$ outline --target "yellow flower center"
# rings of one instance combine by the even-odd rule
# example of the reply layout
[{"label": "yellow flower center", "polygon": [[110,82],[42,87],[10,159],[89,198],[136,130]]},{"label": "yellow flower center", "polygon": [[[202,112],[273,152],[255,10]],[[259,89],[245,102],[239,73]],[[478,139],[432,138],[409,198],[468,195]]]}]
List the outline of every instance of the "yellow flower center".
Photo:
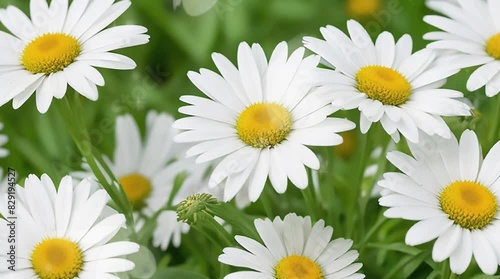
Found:
[{"label": "yellow flower center", "polygon": [[69,35],[61,33],[47,33],[31,41],[25,48],[22,55],[21,62],[25,69],[34,74],[43,73],[47,75],[56,72],[61,71],[66,67],[72,63],[81,52],[81,46],[77,39]]},{"label": "yellow flower center", "polygon": [[487,188],[478,182],[466,181],[456,181],[447,186],[440,194],[440,202],[442,210],[447,213],[450,219],[463,228],[471,230],[482,229],[491,223],[498,211],[498,205],[497,200],[493,193]]},{"label": "yellow flower center", "polygon": [[347,11],[350,16],[356,18],[362,18],[370,16],[380,10],[381,5],[381,1],[379,0],[348,0],[347,3]]},{"label": "yellow flower center", "polygon": [[134,208],[138,210],[145,206],[146,199],[150,196],[152,189],[151,185],[149,180],[142,175],[138,174],[132,174],[130,175],[124,176],[119,179],[120,184],[121,184],[125,192],[128,199]]},{"label": "yellow flower center", "polygon": [[83,253],[77,244],[69,240],[60,238],[50,238],[52,239],[47,239],[38,244],[34,249],[31,256],[31,261],[34,272],[42,279],[69,279],[77,277],[81,271],[83,266]]},{"label": "yellow flower center", "polygon": [[395,106],[403,104],[407,101],[411,93],[411,86],[407,79],[400,73],[390,68],[382,66],[367,66],[360,69],[356,75],[357,86],[358,90],[366,94],[370,99],[379,101],[385,105],[391,105]]},{"label": "yellow flower center", "polygon": [[343,139],[343,143],[334,147],[334,151],[336,155],[340,156],[342,159],[346,160],[350,158],[354,153],[356,150],[356,146],[357,142],[356,137],[356,133],[352,130],[344,132],[343,132],[339,135],[341,135]]},{"label": "yellow flower center", "polygon": [[273,103],[258,103],[250,106],[243,111],[239,116],[237,120],[236,127],[237,133],[241,140],[252,147],[259,148],[272,147],[282,142],[287,137],[291,130],[292,124],[292,117],[289,111],[281,105]]},{"label": "yellow flower center", "polygon": [[278,279],[323,279],[324,277],[320,266],[309,258],[304,256],[293,255],[284,258],[276,265],[275,270],[275,277]]},{"label": "yellow flower center", "polygon": [[500,33],[497,34],[493,36],[487,41],[486,50],[488,54],[496,59],[500,59]]}]

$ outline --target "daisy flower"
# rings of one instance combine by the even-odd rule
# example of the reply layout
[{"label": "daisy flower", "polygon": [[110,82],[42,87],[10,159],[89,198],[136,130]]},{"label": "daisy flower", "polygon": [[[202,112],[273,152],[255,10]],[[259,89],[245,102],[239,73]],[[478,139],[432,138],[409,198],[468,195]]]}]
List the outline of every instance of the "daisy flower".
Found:
[{"label": "daisy flower", "polygon": [[[9,151],[1,146],[5,145],[8,141],[8,136],[4,134],[0,134],[0,158],[5,157],[9,155]],[[0,131],[3,130],[4,124],[2,123],[0,123]]]},{"label": "daisy flower", "polygon": [[[47,175],[42,175],[41,179],[31,174],[25,181],[25,187],[16,186],[16,221],[16,272],[7,269],[7,257],[5,253],[0,254],[0,277],[8,279],[39,278],[79,278],[83,279],[106,278],[119,278],[111,273],[129,271],[134,268],[134,263],[121,257],[137,252],[139,248],[138,244],[126,241],[108,243],[125,224],[125,217],[121,214],[114,214],[104,217],[102,213],[109,199],[106,191],[100,190],[89,196],[90,181],[83,181],[74,187],[71,177],[67,176],[63,178],[57,190],[52,181]],[[4,223],[0,227],[0,235],[3,239],[7,239],[9,227]],[[0,244],[1,251],[9,251],[9,243],[3,240]]]},{"label": "daisy flower", "polygon": [[424,35],[424,39],[435,41],[431,43],[426,47],[448,52],[449,58],[448,63],[459,68],[463,68],[475,66],[481,66],[472,73],[467,82],[467,89],[470,91],[475,91],[485,86],[486,95],[490,97],[497,95],[500,91],[500,20],[498,16],[500,9],[500,2],[497,0],[459,1],[449,2],[433,0],[427,1],[427,5],[432,9],[444,15],[445,16],[430,15],[424,17],[424,21],[433,26],[441,30],[428,33]]},{"label": "daisy flower", "polygon": [[191,116],[175,122],[174,127],[185,130],[176,137],[177,142],[198,143],[187,151],[187,156],[198,156],[196,161],[200,163],[222,158],[213,171],[209,183],[212,189],[224,183],[224,201],[230,201],[237,193],[242,192],[253,202],[259,198],[268,177],[277,193],[286,192],[288,178],[299,189],[305,189],[309,183],[305,166],[317,170],[320,164],[315,154],[307,146],[333,146],[342,143],[342,137],[336,133],[352,129],[356,126],[346,119],[327,118],[333,111],[327,96],[311,90],[308,75],[318,65],[319,57],[315,56],[304,58],[304,48],[299,48],[288,58],[288,45],[284,42],[278,45],[268,61],[260,45],[255,44],[251,47],[246,43],[240,43],[238,51],[238,69],[223,55],[215,53],[211,56],[222,75],[202,68],[199,73],[189,72],[188,77],[208,98],[193,96],[184,96],[180,99],[190,105],[179,108],[180,112]]},{"label": "daisy flower", "polygon": [[352,279],[365,278],[363,274],[355,273],[362,267],[362,263],[353,263],[358,257],[358,252],[354,250],[349,250],[353,244],[352,240],[340,238],[330,241],[333,233],[333,228],[327,225],[321,220],[312,225],[310,217],[300,217],[292,213],[285,216],[284,220],[277,217],[272,221],[268,219],[263,220],[257,219],[254,223],[263,244],[253,239],[242,236],[235,236],[236,241],[245,249],[235,248],[225,248],[219,257],[219,261],[224,264],[255,270],[253,271],[241,271],[229,274],[223,278],[228,279],[239,279],[243,278],[262,279],[312,278],[338,279],[347,278]]},{"label": "daisy flower", "polygon": [[19,108],[36,90],[36,104],[40,113],[45,113],[51,105],[53,97],[60,99],[65,95],[68,84],[80,94],[93,101],[98,99],[97,86],[104,86],[104,78],[94,67],[117,69],[133,69],[137,65],[130,58],[109,51],[147,43],[150,36],[143,34],[148,30],[141,26],[130,25],[116,26],[103,30],[123,13],[131,4],[130,0],[125,0],[114,3],[114,0],[74,0],[70,6],[67,0],[52,0],[49,6],[46,0],[30,0],[30,18],[13,5],[0,10],[0,21],[13,35],[0,31],[0,46],[2,50],[0,57],[0,82],[2,86],[2,94],[0,94],[0,107],[11,100],[15,109]]},{"label": "daisy flower", "polygon": [[404,173],[386,173],[379,184],[383,189],[379,204],[390,208],[384,213],[386,217],[418,221],[406,234],[406,244],[414,246],[437,239],[434,244],[432,255],[434,261],[439,262],[449,259],[452,272],[460,275],[468,268],[472,255],[483,272],[487,274],[495,274],[500,261],[500,217],[499,210],[500,188],[500,168],[498,162],[500,158],[500,143],[496,144],[484,159],[476,134],[467,129],[462,135],[459,143],[455,137],[449,139],[429,138],[417,145],[409,144],[413,157],[397,151],[388,154],[387,159]]},{"label": "daisy flower", "polygon": [[413,142],[418,142],[420,132],[431,135],[437,134],[448,139],[452,134],[441,116],[470,116],[470,106],[462,100],[463,94],[457,91],[439,88],[446,82],[446,78],[456,73],[459,70],[451,70],[434,62],[436,55],[431,49],[425,49],[412,54],[412,38],[406,34],[396,42],[392,34],[385,32],[379,35],[374,44],[366,30],[357,21],[351,20],[347,22],[350,38],[337,28],[330,25],[320,29],[325,40],[309,37],[304,38],[305,46],[323,57],[327,66],[335,69],[319,69],[312,77],[321,90],[332,92],[333,105],[343,109],[359,109],[361,113],[360,118],[360,130],[365,134],[374,122],[380,122],[385,131],[392,136],[395,141],[399,141],[400,133],[407,139]]},{"label": "daisy flower", "polygon": [[[165,206],[170,197],[176,178],[181,172],[196,172],[192,167],[196,164],[191,160],[180,160],[185,158],[185,147],[172,141],[177,132],[172,126],[174,119],[168,114],[151,111],[146,115],[146,135],[143,143],[138,125],[131,115],[117,117],[115,131],[115,146],[114,157],[108,164],[116,178],[118,179],[135,211],[150,217]],[[167,250],[169,242],[173,239],[175,247],[179,247],[181,234],[188,232],[189,226],[182,222],[178,222],[175,211],[165,211],[159,216],[158,225],[154,234],[153,244]],[[85,172],[75,173],[81,178],[94,177],[88,166],[84,166]],[[184,197],[177,195],[174,199],[174,204],[181,201]],[[194,181],[188,175],[187,181]],[[197,172],[202,172],[206,171],[206,167]]]}]

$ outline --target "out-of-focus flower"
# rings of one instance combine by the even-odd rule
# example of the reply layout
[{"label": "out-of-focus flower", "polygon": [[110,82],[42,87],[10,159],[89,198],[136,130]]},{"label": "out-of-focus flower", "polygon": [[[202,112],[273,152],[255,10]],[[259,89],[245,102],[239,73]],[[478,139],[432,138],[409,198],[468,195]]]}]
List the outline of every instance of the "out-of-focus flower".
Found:
[{"label": "out-of-focus flower", "polygon": [[424,17],[424,21],[442,30],[430,32],[424,35],[424,39],[435,41],[431,43],[426,47],[439,50],[448,56],[445,63],[457,68],[463,68],[475,66],[481,66],[472,73],[467,82],[467,89],[470,91],[475,91],[485,86],[486,95],[490,97],[497,95],[500,91],[500,18],[498,14],[500,10],[500,0],[455,1],[430,0],[426,4],[432,9],[446,16],[429,15]]}]

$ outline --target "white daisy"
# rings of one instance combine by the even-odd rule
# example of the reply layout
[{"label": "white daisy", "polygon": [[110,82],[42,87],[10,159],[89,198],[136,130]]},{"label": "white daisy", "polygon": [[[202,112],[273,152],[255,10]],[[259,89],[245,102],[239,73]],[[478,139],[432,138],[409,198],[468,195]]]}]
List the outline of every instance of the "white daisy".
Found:
[{"label": "white daisy", "polygon": [[148,30],[141,26],[130,25],[116,26],[103,30],[123,13],[131,4],[130,0],[125,0],[114,3],[114,0],[74,0],[69,7],[68,0],[52,0],[49,6],[46,0],[30,0],[30,18],[13,5],[0,10],[0,21],[13,35],[0,31],[0,82],[2,89],[0,96],[0,107],[13,99],[13,108],[18,109],[36,90],[36,101],[38,110],[43,114],[47,111],[54,97],[60,99],[65,95],[68,84],[80,94],[93,101],[99,99],[96,85],[104,86],[103,76],[93,67],[116,69],[133,69],[137,65],[130,58],[109,51],[147,43],[150,36],[143,34]]},{"label": "white daisy", "polygon": [[188,15],[193,16],[199,16],[207,12],[211,9],[217,4],[218,0],[173,0],[173,5],[174,9],[176,9],[182,4],[184,9]]},{"label": "white daisy", "polygon": [[228,279],[286,279],[290,278],[313,279],[340,279],[347,278],[352,279],[365,278],[363,274],[355,273],[362,267],[362,263],[353,263],[358,257],[358,252],[354,250],[349,250],[353,244],[352,240],[340,238],[330,241],[333,233],[333,228],[327,225],[321,220],[312,225],[310,217],[298,217],[295,213],[290,213],[282,221],[278,216],[272,222],[269,218],[264,220],[258,219],[254,222],[263,244],[253,239],[242,236],[235,236],[236,241],[245,249],[235,248],[225,248],[219,257],[219,261],[225,264],[255,270],[253,271],[241,271],[229,274],[223,278]]},{"label": "white daisy", "polygon": [[[5,145],[8,141],[8,136],[4,134],[0,134],[0,158],[5,157],[9,155],[9,151],[1,146]],[[3,130],[4,124],[2,123],[0,123],[0,131]]]},{"label": "white daisy", "polygon": [[436,56],[434,52],[428,49],[422,50],[412,54],[412,38],[406,34],[396,43],[392,34],[385,32],[379,35],[374,44],[366,30],[356,21],[350,19],[347,23],[350,38],[337,28],[332,26],[320,28],[325,40],[309,37],[304,38],[305,46],[323,57],[326,65],[335,69],[319,69],[313,77],[317,85],[322,86],[321,90],[331,92],[334,106],[344,109],[358,108],[360,112],[360,129],[365,134],[374,122],[380,122],[388,134],[398,141],[400,133],[407,139],[413,142],[418,142],[420,131],[430,135],[437,134],[443,137],[450,137],[451,133],[441,116],[463,116],[470,115],[470,107],[461,100],[463,94],[457,91],[439,88],[446,82],[446,78],[458,72],[432,62],[434,62]]},{"label": "white daisy", "polygon": [[299,188],[304,189],[309,185],[305,166],[314,169],[319,169],[319,161],[314,153],[304,145],[317,146],[332,146],[342,143],[342,137],[335,133],[352,129],[356,126],[346,119],[326,118],[333,111],[328,101],[328,97],[312,90],[307,76],[316,66],[320,57],[311,56],[304,59],[304,48],[299,48],[288,58],[288,45],[284,42],[277,46],[268,62],[261,45],[255,44],[251,47],[246,43],[241,43],[238,50],[238,69],[223,55],[215,53],[211,56],[222,75],[202,68],[199,73],[189,72],[188,77],[208,98],[193,96],[184,96],[180,99],[190,105],[179,108],[180,112],[191,116],[174,122],[176,128],[187,130],[176,137],[177,142],[199,142],[186,152],[188,156],[198,156],[196,162],[201,163],[223,157],[212,173],[209,186],[213,188],[225,181],[224,201],[230,201],[238,192],[242,192],[253,202],[259,198],[268,176],[277,193],[285,193],[288,179]]},{"label": "white daisy", "polygon": [[[42,175],[41,179],[31,174],[25,181],[25,187],[17,186],[16,215],[16,272],[7,269],[6,253],[0,254],[0,277],[8,279],[39,278],[58,278],[62,279],[79,278],[83,279],[106,278],[119,278],[111,273],[129,271],[134,268],[134,263],[121,257],[137,252],[139,248],[138,244],[126,241],[108,243],[125,223],[125,217],[121,214],[113,214],[104,218],[102,214],[108,200],[108,195],[104,190],[100,190],[89,196],[90,185],[89,181],[83,181],[74,187],[71,177],[67,176],[63,178],[57,190],[50,178],[46,175]],[[0,236],[5,240],[9,233],[6,224],[2,223],[0,227]],[[9,251],[9,243],[2,241],[0,247],[2,251]]]},{"label": "white daisy", "polygon": [[467,130],[462,135],[459,144],[456,138],[447,139],[429,138],[417,145],[409,144],[413,157],[395,151],[388,154],[387,159],[404,173],[386,173],[379,185],[383,188],[379,202],[381,206],[391,207],[385,213],[386,217],[419,221],[406,233],[406,244],[417,245],[437,239],[432,252],[433,259],[438,262],[450,259],[451,270],[459,275],[466,270],[473,256],[483,272],[487,274],[494,274],[500,262],[500,216],[499,211],[500,189],[500,142],[495,145],[483,161],[482,151],[476,135],[473,131]]},{"label": "white daisy", "polygon": [[[146,135],[143,143],[139,127],[131,114],[118,117],[116,122],[114,159],[107,163],[125,191],[126,195],[136,211],[150,217],[164,206],[169,199],[177,176],[182,172],[187,172],[187,188],[201,187],[197,183],[201,183],[198,172],[202,173],[206,171],[207,166],[196,166],[193,160],[180,160],[185,158],[185,146],[173,142],[173,138],[179,132],[171,126],[174,120],[171,116],[164,113],[157,113],[152,111],[147,114],[146,121]],[[178,222],[175,211],[165,211],[159,216],[158,224],[154,234],[153,244],[167,250],[169,244],[172,239],[175,247],[180,245],[181,234],[189,232],[189,226],[182,222]],[[173,206],[188,196],[182,195],[183,191],[190,191],[183,185],[180,194],[175,196]],[[80,178],[93,177],[92,172],[85,165],[86,171],[77,173]],[[188,174],[196,173],[193,177]]]},{"label": "white daisy", "polygon": [[500,10],[500,1],[496,0],[484,0],[472,1],[462,0],[451,2],[433,0],[427,2],[428,7],[446,16],[429,15],[424,17],[424,21],[442,30],[430,32],[424,35],[424,39],[435,41],[426,46],[429,48],[448,51],[449,58],[448,63],[452,66],[459,68],[463,68],[475,66],[481,66],[472,73],[467,82],[467,90],[474,91],[486,86],[486,95],[490,97],[497,95],[500,91],[500,20],[498,13]]}]

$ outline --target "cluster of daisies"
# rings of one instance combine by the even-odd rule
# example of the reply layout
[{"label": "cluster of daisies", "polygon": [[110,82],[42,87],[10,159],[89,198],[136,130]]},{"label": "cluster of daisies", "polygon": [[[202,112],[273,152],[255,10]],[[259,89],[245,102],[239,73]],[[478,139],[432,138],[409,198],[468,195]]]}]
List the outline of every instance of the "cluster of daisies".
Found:
[{"label": "cluster of daisies", "polygon": [[[260,45],[239,44],[236,65],[218,52],[211,55],[219,73],[205,69],[188,73],[189,80],[207,97],[181,96],[185,105],[178,111],[189,116],[176,120],[166,113],[149,112],[146,118],[146,132],[143,140],[138,124],[130,114],[116,118],[114,157],[105,159],[133,208],[135,224],[131,228],[124,215],[109,206],[110,198],[84,162],[83,169],[63,178],[57,187],[47,175],[29,175],[21,186],[16,186],[18,228],[17,271],[7,269],[5,252],[0,255],[0,278],[117,278],[116,273],[133,270],[135,263],[127,257],[141,248],[119,230],[140,231],[151,218],[155,221],[151,244],[165,251],[171,243],[178,248],[182,237],[190,228],[188,224],[178,221],[174,207],[193,193],[209,193],[223,202],[235,200],[238,207],[243,208],[259,199],[266,185],[282,195],[290,184],[302,190],[309,186],[308,170],[318,170],[321,162],[310,147],[340,145],[344,140],[338,133],[353,130],[356,125],[348,119],[331,117],[336,111],[358,109],[360,113],[359,128],[366,134],[374,123],[379,123],[395,142],[406,139],[413,156],[394,150],[386,158],[402,172],[384,173],[380,183],[380,205],[388,208],[385,217],[418,221],[406,234],[406,244],[417,245],[436,239],[432,253],[433,260],[439,262],[449,259],[451,270],[457,274],[464,273],[473,258],[484,273],[495,274],[500,263],[500,219],[498,202],[500,190],[500,144],[495,144],[484,159],[476,134],[468,130],[457,140],[442,117],[471,116],[472,105],[459,91],[443,88],[448,78],[466,67],[479,66],[467,81],[467,90],[474,91],[484,87],[487,96],[492,97],[500,92],[500,18],[500,2],[496,0],[458,1],[429,0],[427,5],[444,16],[426,16],[423,20],[441,30],[426,34],[425,39],[433,41],[424,49],[414,52],[411,36],[405,35],[398,39],[388,32],[381,33],[374,42],[362,25],[353,20],[347,22],[347,34],[332,25],[321,28],[322,38],[304,37],[304,46],[290,52],[287,43],[279,43],[268,57]],[[133,69],[136,65],[130,58],[110,51],[148,43],[147,28],[134,25],[107,27],[131,6],[130,0],[73,0],[70,5],[67,0],[30,0],[30,17],[12,5],[0,11],[0,21],[11,33],[0,32],[0,60],[1,106],[11,101],[16,110],[35,93],[38,111],[45,114],[54,99],[64,99],[69,86],[89,100],[98,100],[97,86],[104,86],[104,79],[96,68]],[[225,279],[263,278],[364,278],[352,240],[339,238],[332,241],[333,227],[291,213],[282,218],[255,220],[254,225],[261,239],[235,236],[240,248],[227,247],[219,258],[220,263],[253,270],[230,273]],[[2,146],[8,137],[0,134],[0,158],[9,154]],[[0,238],[6,239],[9,227],[0,225]],[[0,251],[8,251],[7,242],[1,241]],[[180,173],[184,176],[180,188],[176,187]],[[9,216],[5,206],[0,209],[2,216]],[[0,187],[3,195],[7,188],[4,181]],[[211,8],[216,1],[211,1],[202,10]],[[316,54],[306,56],[306,48]]]}]

